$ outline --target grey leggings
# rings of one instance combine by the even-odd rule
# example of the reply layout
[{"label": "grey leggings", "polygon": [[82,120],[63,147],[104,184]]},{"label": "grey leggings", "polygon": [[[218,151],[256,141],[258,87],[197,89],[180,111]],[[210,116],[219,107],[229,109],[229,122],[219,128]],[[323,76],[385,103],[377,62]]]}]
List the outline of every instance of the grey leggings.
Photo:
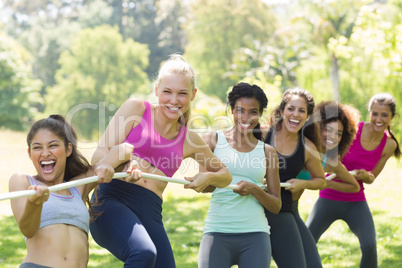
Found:
[{"label": "grey leggings", "polygon": [[199,259],[198,268],[229,268],[233,265],[237,264],[239,268],[266,268],[270,267],[271,255],[271,247],[269,235],[263,232],[243,233],[218,233],[214,232],[204,234],[201,243],[199,251]]},{"label": "grey leggings", "polygon": [[321,236],[329,227],[336,220],[340,219],[346,222],[351,230],[359,239],[362,256],[360,266],[366,268],[377,267],[377,261],[376,238],[375,228],[372,216],[370,210],[366,201],[354,202],[336,201],[323,198],[319,198],[315,204],[313,209],[308,218],[306,224],[317,243]]}]

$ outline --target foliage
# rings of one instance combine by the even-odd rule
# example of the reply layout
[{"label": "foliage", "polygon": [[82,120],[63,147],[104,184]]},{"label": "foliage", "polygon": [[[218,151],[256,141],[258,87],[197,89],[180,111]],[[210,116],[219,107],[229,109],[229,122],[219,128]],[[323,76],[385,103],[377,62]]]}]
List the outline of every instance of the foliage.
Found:
[{"label": "foliage", "polygon": [[40,81],[32,78],[32,68],[28,63],[30,59],[30,55],[27,51],[11,38],[0,32],[0,113],[0,127],[5,127],[14,130],[23,130],[33,121],[36,114],[38,105],[42,102],[38,92],[41,85]]},{"label": "foliage", "polygon": [[[396,98],[398,111],[402,99],[401,82],[401,22],[402,0],[379,1],[361,0],[356,1],[340,0],[318,1],[304,0],[281,3],[277,1],[205,0],[184,1],[174,0],[134,0],[86,0],[67,1],[63,0],[5,0],[0,3],[0,21],[2,28],[22,46],[32,54],[32,58],[23,60],[29,71],[28,76],[42,81],[41,95],[45,98],[48,88],[53,88],[52,107],[57,107],[54,96],[56,88],[65,91],[57,93],[72,103],[74,99],[66,94],[65,87],[74,88],[79,80],[83,93],[105,82],[105,75],[89,76],[78,68],[57,78],[56,71],[61,67],[59,59],[61,53],[71,51],[71,36],[78,36],[79,31],[86,28],[95,28],[105,24],[116,26],[124,41],[133,39],[148,46],[147,59],[149,63],[144,69],[149,79],[153,79],[162,62],[173,52],[183,53],[196,72],[198,89],[206,94],[198,99],[216,95],[221,101],[225,101],[227,90],[236,83],[244,79],[263,79],[283,90],[297,85],[310,91],[317,101],[335,98],[355,106],[362,112],[362,118],[367,119],[366,103],[372,94],[382,91],[389,92]],[[208,116],[214,111],[221,115],[215,108],[223,106],[215,100],[208,99],[195,106],[196,112]],[[95,109],[91,108],[79,115],[83,118],[92,111],[94,116],[88,121],[102,121],[101,132],[108,120],[102,120],[116,110],[117,106],[110,106],[108,98],[104,104],[106,111],[95,120]],[[29,105],[40,112],[45,110],[45,103]],[[103,95],[84,93],[83,97],[99,106],[99,99],[89,100],[91,95]],[[49,106],[45,112],[68,111],[63,102],[60,108],[53,111]],[[402,139],[402,125],[395,124],[394,129]],[[194,123],[194,127],[203,127],[199,117]],[[91,133],[96,132],[97,125],[93,124]],[[90,131],[85,130],[85,135],[90,136]],[[58,85],[62,79],[66,85]]]},{"label": "foliage", "polygon": [[341,68],[338,57],[331,48],[330,44],[331,40],[341,38],[346,42],[348,41],[353,30],[359,9],[370,1],[368,0],[361,0],[351,2],[347,0],[335,1],[323,1],[315,2],[307,0],[301,2],[301,6],[304,10],[303,16],[296,16],[293,23],[304,22],[311,26],[310,37],[311,35],[311,43],[323,47],[327,53],[327,67],[331,81],[333,96],[334,100],[340,100],[340,77],[339,73]]},{"label": "foliage", "polygon": [[[39,17],[30,19],[34,21],[28,30],[23,31],[19,34],[18,39],[23,46],[34,56],[33,67],[33,75],[43,82],[43,87],[41,90],[41,95],[46,96],[46,87],[55,85],[55,73],[60,67],[58,60],[61,53],[69,48],[70,44],[70,37],[76,34],[80,30],[78,23],[74,22],[70,23],[64,19],[56,25],[44,18]],[[44,107],[42,109],[43,112]]]},{"label": "foliage", "polygon": [[113,11],[108,24],[118,26],[120,32],[124,39],[131,38],[141,43],[147,44],[150,51],[149,58],[149,65],[146,71],[149,77],[153,76],[158,71],[160,63],[167,58],[170,54],[178,52],[183,52],[184,48],[185,37],[181,26],[184,21],[185,15],[185,2],[177,0],[173,1],[169,0],[162,0],[158,1],[154,0],[137,0],[133,1],[121,0],[116,0],[110,1],[104,0]]},{"label": "foliage", "polygon": [[269,82],[269,81],[263,72],[258,72],[253,76],[244,78],[242,81],[248,83],[257,85],[263,89],[268,99],[268,106],[266,110],[263,114],[260,120],[261,124],[268,124],[270,120],[271,113],[276,109],[276,106],[278,106],[282,99],[282,93],[280,89],[281,81],[281,77],[277,75],[274,79],[274,83]]},{"label": "foliage", "polygon": [[148,64],[148,56],[149,52],[146,46],[135,42],[131,39],[124,41],[116,28],[105,25],[90,29],[82,30],[72,41],[71,50],[62,53],[59,62],[61,67],[56,74],[56,85],[48,90],[48,95],[46,99],[48,113],[64,113],[68,119],[74,119],[73,121],[83,135],[89,139],[98,131],[103,132],[103,128],[108,124],[108,119],[126,99],[137,92],[142,93],[148,91],[149,82],[144,71]]},{"label": "foliage", "polygon": [[199,81],[198,87],[208,94],[215,94],[223,100],[227,97],[225,95],[227,87],[231,86],[243,77],[243,74],[238,75],[230,72],[234,57],[236,51],[243,47],[247,47],[255,40],[267,41],[271,32],[273,32],[275,21],[274,17],[267,6],[262,2],[258,0],[246,1],[222,0],[198,0],[193,3],[191,12],[192,16],[189,20],[186,30],[189,42],[186,47],[185,54],[196,70]]},{"label": "foliage", "polygon": [[200,133],[206,133],[218,130],[222,130],[227,128],[232,125],[232,123],[225,113],[226,106],[220,99],[215,96],[209,96],[202,92],[198,90],[196,97],[193,102],[193,106],[191,111],[191,115],[189,123],[189,127],[195,129]]},{"label": "foliage", "polygon": [[234,56],[234,62],[231,66],[232,72],[241,74],[245,74],[246,77],[256,76],[257,73],[263,73],[271,83],[279,83],[280,88],[284,91],[289,88],[294,87],[298,85],[297,76],[297,71],[301,64],[302,60],[311,57],[311,53],[307,47],[307,43],[302,40],[300,35],[291,36],[293,32],[279,29],[277,34],[274,34],[268,42],[262,44],[256,39],[251,46],[242,48]]},{"label": "foliage", "polygon": [[[46,87],[55,85],[55,81],[54,77],[56,70],[60,67],[57,61],[61,52],[68,49],[70,35],[76,34],[80,28],[77,22],[77,17],[83,1],[76,1],[68,2],[61,0],[54,0],[46,1],[38,0],[34,1],[18,0],[5,0],[5,7],[13,11],[12,16],[9,16],[6,28],[8,33],[12,36],[31,53],[33,57],[32,64],[32,72],[34,77],[42,81],[42,87],[40,91],[42,98],[46,95]],[[38,107],[40,112],[43,112],[45,108],[43,104]],[[10,13],[4,13],[6,16]]]},{"label": "foliage", "polygon": [[[334,41],[332,45],[335,52],[344,63],[345,69],[345,86],[350,90],[345,90],[341,91],[342,99],[353,101],[354,106],[358,107],[362,114],[364,119],[368,119],[367,103],[372,95],[379,92],[388,92],[392,94],[399,103],[402,99],[402,92],[400,88],[402,81],[402,22],[397,19],[399,14],[392,5],[384,5],[377,4],[366,6],[361,9],[348,45],[342,44],[341,40]],[[402,138],[401,126],[398,123],[393,130],[399,133],[399,137]],[[400,110],[400,105],[397,104],[397,109]]]}]

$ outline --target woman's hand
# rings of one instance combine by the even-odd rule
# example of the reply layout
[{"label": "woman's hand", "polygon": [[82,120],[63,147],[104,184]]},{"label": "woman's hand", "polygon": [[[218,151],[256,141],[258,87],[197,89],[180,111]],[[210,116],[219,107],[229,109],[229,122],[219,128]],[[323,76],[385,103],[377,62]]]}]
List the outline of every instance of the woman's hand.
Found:
[{"label": "woman's hand", "polygon": [[259,187],[257,185],[246,181],[239,181],[241,182],[237,183],[238,187],[239,188],[233,189],[233,193],[234,192],[242,196],[246,196],[250,194],[254,191],[255,187]]},{"label": "woman's hand", "polygon": [[209,186],[211,186],[209,182],[210,181],[210,177],[214,175],[213,174],[209,172],[201,172],[192,177],[185,177],[184,179],[190,182],[190,184],[184,186],[184,188],[188,189],[192,189],[196,191],[197,192],[204,192],[205,189],[209,188]]},{"label": "woman's hand", "polygon": [[114,169],[109,165],[104,164],[100,164],[95,168],[94,172],[98,177],[98,183],[106,183],[110,182],[113,178],[114,174]]},{"label": "woman's hand", "polygon": [[34,196],[30,196],[28,199],[28,202],[35,205],[41,205],[48,200],[50,192],[49,191],[48,187],[44,186],[35,185],[31,185],[28,189],[29,190],[36,190],[36,194]]},{"label": "woman's hand", "polygon": [[131,160],[124,166],[123,171],[124,172],[128,173],[129,175],[123,179],[123,180],[127,182],[134,183],[141,179],[142,177],[142,171],[138,169],[138,162],[135,160]]},{"label": "woman's hand", "polygon": [[298,192],[305,189],[304,183],[306,182],[304,180],[296,179],[291,179],[285,182],[290,183],[290,186],[285,187],[285,190],[288,190],[293,193],[296,192]]},{"label": "woman's hand", "polygon": [[355,173],[354,177],[358,180],[360,180],[365,183],[369,183],[369,184],[373,182],[375,178],[374,174],[364,169],[354,169]]}]

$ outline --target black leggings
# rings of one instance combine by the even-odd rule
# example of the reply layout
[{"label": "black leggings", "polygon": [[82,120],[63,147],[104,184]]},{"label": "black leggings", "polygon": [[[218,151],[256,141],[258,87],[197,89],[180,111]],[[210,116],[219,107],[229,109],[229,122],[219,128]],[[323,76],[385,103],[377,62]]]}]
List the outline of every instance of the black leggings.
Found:
[{"label": "black leggings", "polygon": [[329,227],[336,220],[340,219],[346,222],[351,230],[359,239],[362,255],[360,267],[364,268],[377,267],[377,261],[376,238],[375,228],[372,216],[370,210],[366,201],[354,202],[336,201],[323,198],[319,198],[315,204],[312,211],[307,219],[306,224],[317,243],[321,236]]},{"label": "black leggings", "polygon": [[[114,180],[107,184],[101,184],[102,187],[114,185],[114,192],[103,193],[99,198],[101,205],[94,208],[95,212],[103,212],[95,221],[90,224],[90,228],[93,238],[98,245],[107,249],[120,260],[124,262],[124,267],[143,268],[175,268],[175,262],[171,246],[162,221],[162,202],[161,198],[151,191],[135,184],[126,183],[118,180]],[[129,190],[119,192],[122,188]]]},{"label": "black leggings", "polygon": [[[266,210],[265,211],[266,217],[271,228],[270,230],[271,234],[272,256],[275,262],[279,268],[309,268],[322,267],[321,262],[315,242],[304,223],[298,214],[294,214],[291,212],[281,212],[278,214],[274,214]],[[293,205],[293,210],[295,210],[294,206],[297,206],[297,201]]]},{"label": "black leggings", "polygon": [[316,242],[313,237],[303,220],[301,218],[298,209],[298,201],[293,201],[292,208],[293,214],[301,237],[304,251],[305,255],[306,264],[308,268],[322,267],[321,259],[316,245]]}]

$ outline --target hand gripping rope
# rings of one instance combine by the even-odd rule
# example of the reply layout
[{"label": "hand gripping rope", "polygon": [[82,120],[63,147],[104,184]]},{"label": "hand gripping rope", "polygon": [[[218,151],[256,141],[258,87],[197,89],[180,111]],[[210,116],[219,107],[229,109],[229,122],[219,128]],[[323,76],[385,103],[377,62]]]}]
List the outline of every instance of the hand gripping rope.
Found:
[{"label": "hand gripping rope", "polygon": [[[97,182],[98,180],[98,176],[93,176],[86,178],[67,182],[52,186],[48,187],[49,191],[52,192],[74,187],[90,183]],[[13,199],[23,197],[32,196],[36,194],[36,190],[25,190],[21,191],[18,191],[0,194],[0,201],[8,199]],[[184,179],[173,178],[152,174],[142,173],[142,177],[144,178],[176,183],[187,185],[192,183]],[[114,174],[113,178],[123,178],[128,176],[128,174],[124,172],[119,172]],[[235,185],[229,185],[224,188],[235,189],[239,186]],[[288,183],[281,183],[281,187],[286,187],[291,185]]]}]

